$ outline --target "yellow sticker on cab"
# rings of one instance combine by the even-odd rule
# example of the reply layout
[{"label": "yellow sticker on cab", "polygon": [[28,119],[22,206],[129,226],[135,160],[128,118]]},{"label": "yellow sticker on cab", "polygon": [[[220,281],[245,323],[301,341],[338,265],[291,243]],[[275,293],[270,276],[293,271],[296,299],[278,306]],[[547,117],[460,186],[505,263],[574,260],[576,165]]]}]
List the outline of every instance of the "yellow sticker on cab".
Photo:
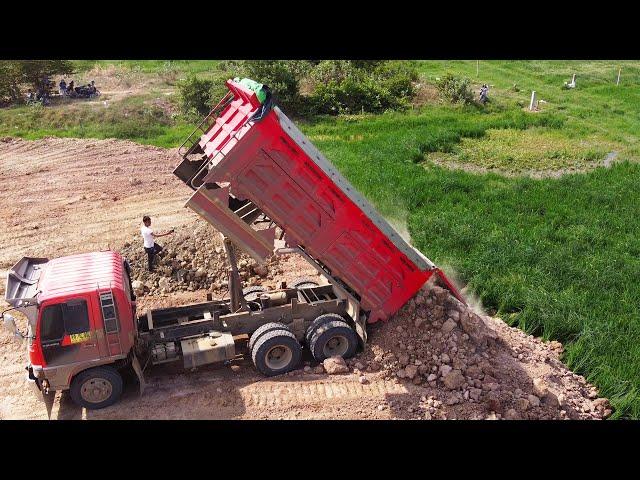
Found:
[{"label": "yellow sticker on cab", "polygon": [[79,343],[89,340],[91,336],[91,334],[88,330],[88,332],[84,332],[70,335],[70,340],[72,344]]}]

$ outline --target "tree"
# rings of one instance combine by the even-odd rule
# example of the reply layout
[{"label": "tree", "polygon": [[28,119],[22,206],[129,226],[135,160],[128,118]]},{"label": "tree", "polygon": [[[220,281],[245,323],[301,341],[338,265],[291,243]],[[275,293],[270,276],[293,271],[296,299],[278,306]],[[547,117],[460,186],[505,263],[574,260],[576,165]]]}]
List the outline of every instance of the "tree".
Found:
[{"label": "tree", "polygon": [[18,61],[0,61],[0,103],[9,102],[14,102],[18,100],[20,96],[20,92],[19,85],[21,81],[21,69]]},{"label": "tree", "polygon": [[11,102],[16,102],[20,100],[21,94],[21,86],[28,85],[35,90],[43,86],[43,81],[45,77],[51,77],[55,75],[68,75],[74,73],[74,68],[72,62],[67,60],[14,60],[12,61],[0,61],[0,99],[4,99]]}]

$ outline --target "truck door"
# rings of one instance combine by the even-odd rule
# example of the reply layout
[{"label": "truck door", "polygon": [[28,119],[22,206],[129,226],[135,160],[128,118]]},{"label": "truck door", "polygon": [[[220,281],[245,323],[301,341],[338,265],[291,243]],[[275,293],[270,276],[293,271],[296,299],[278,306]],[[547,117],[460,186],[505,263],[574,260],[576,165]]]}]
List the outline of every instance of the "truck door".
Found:
[{"label": "truck door", "polygon": [[43,354],[47,367],[55,367],[93,360],[100,357],[95,330],[91,326],[90,316],[91,306],[89,298],[83,296],[69,299],[64,302],[44,304],[41,310],[41,315],[39,325],[39,333]]}]

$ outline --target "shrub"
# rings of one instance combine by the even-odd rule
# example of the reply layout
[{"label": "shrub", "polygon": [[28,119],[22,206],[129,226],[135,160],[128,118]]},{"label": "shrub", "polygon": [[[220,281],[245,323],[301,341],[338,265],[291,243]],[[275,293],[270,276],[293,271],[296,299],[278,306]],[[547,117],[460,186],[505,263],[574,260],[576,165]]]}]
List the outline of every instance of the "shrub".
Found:
[{"label": "shrub", "polygon": [[210,111],[224,96],[228,91],[225,82],[230,78],[229,75],[223,72],[210,79],[200,79],[194,76],[188,78],[182,81],[177,84],[179,92],[178,100],[180,109],[183,114],[189,117],[201,117],[207,115]]},{"label": "shrub", "polygon": [[354,74],[354,67],[352,62],[346,60],[328,61],[324,60],[317,64],[312,70],[309,75],[309,79],[317,86],[323,84],[327,84],[332,81],[337,83],[341,83],[349,76]]},{"label": "shrub", "polygon": [[208,79],[202,79],[192,76],[178,83],[179,97],[179,102],[181,110],[185,115],[192,116],[196,115],[201,116],[206,115],[211,109],[212,98],[211,93],[213,86],[213,81]]},{"label": "shrub", "polygon": [[387,110],[398,110],[407,106],[409,100],[413,98],[416,93],[414,83],[418,78],[417,70],[408,62],[390,61],[324,61],[317,64],[309,75],[314,84],[309,100],[311,113],[319,113],[330,114],[368,112],[375,113]]},{"label": "shrub", "polygon": [[218,69],[227,73],[228,78],[241,77],[250,78],[269,87],[273,93],[274,101],[291,113],[300,113],[304,108],[300,101],[300,83],[302,79],[308,76],[312,68],[317,62],[302,60],[241,60],[226,60],[218,63]]},{"label": "shrub", "polygon": [[419,80],[417,70],[411,62],[393,61],[388,61],[377,66],[374,72],[375,78],[380,82],[382,86],[388,90],[390,94],[403,99],[411,99],[416,95],[415,84]]},{"label": "shrub", "polygon": [[447,74],[437,82],[437,87],[440,94],[441,98],[454,104],[470,105],[474,103],[474,95],[470,87],[469,79],[456,77],[449,73]]},{"label": "shrub", "polygon": [[269,87],[273,93],[274,101],[289,110],[297,111],[299,107],[299,86],[301,78],[308,73],[309,67],[308,62],[300,61],[285,61],[253,60],[243,62],[239,67],[239,76],[250,78]]}]

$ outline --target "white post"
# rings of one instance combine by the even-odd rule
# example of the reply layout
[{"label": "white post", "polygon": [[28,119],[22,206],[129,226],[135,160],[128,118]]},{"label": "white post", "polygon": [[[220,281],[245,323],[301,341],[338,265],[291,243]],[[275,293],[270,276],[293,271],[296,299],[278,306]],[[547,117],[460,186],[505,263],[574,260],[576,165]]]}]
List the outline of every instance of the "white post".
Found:
[{"label": "white post", "polygon": [[536,93],[537,92],[533,91],[532,92],[529,109],[531,111],[533,111],[536,104]]},{"label": "white post", "polygon": [[620,81],[621,69],[621,68],[620,66],[617,78],[616,86],[618,86]]},{"label": "white post", "polygon": [[575,82],[576,74],[574,73],[572,77],[572,83],[575,87]]}]

